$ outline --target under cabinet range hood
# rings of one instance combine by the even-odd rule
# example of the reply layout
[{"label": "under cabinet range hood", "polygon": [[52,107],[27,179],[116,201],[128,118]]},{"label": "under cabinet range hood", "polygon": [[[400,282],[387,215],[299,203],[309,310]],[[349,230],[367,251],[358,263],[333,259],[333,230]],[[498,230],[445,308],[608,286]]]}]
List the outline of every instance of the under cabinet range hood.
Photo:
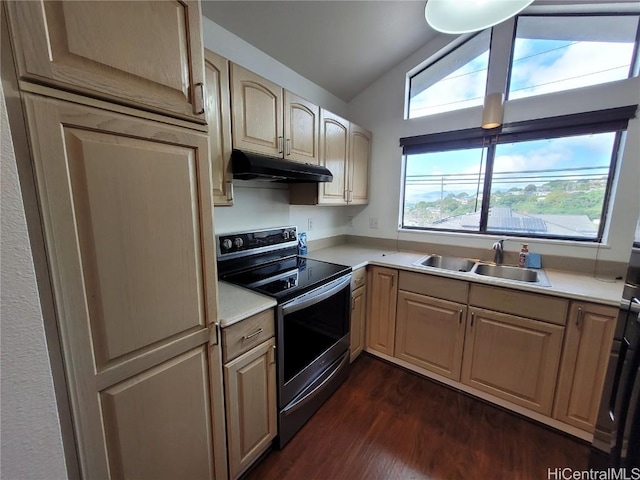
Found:
[{"label": "under cabinet range hood", "polygon": [[281,158],[272,157],[233,149],[231,157],[232,163],[233,177],[237,179],[248,180],[258,180],[289,183],[307,183],[330,182],[333,180],[333,174],[326,168],[321,166],[288,161]]}]

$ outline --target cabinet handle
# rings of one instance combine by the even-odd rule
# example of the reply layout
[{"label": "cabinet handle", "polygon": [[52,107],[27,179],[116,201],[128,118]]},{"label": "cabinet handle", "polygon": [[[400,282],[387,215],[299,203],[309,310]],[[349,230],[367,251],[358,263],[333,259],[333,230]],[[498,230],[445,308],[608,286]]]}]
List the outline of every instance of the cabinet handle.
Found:
[{"label": "cabinet handle", "polygon": [[347,190],[344,191],[344,196],[345,202],[348,202],[348,195],[349,191]]},{"label": "cabinet handle", "polygon": [[278,143],[278,153],[282,154],[283,152],[283,136],[279,136],[277,137]]},{"label": "cabinet handle", "polygon": [[394,287],[395,285],[395,275],[392,275],[391,278],[391,287]]},{"label": "cabinet handle", "polygon": [[251,334],[243,336],[242,339],[243,340],[247,340],[258,335],[263,332],[263,329],[261,328],[260,327],[257,331]]},{"label": "cabinet handle", "polygon": [[233,183],[231,180],[226,182],[227,184],[227,201],[233,201],[234,196]]},{"label": "cabinet handle", "polygon": [[276,346],[274,345],[273,345],[270,351],[270,364],[274,364],[276,361],[275,354],[276,350]]},{"label": "cabinet handle", "polygon": [[580,308],[579,306],[576,321],[576,326],[580,327],[580,325],[582,318],[583,314],[583,310],[581,306]]},{"label": "cabinet handle", "polygon": [[471,319],[470,326],[473,327],[474,323],[475,313],[473,312],[471,312]]},{"label": "cabinet handle", "polygon": [[349,203],[353,201],[353,192],[350,190],[348,190],[347,193],[347,202]]},{"label": "cabinet handle", "polygon": [[459,312],[459,324],[462,324],[462,319],[463,309],[460,309]]},{"label": "cabinet handle", "polygon": [[205,111],[205,96],[204,83],[202,82],[198,82],[194,84],[194,109],[196,108],[195,101],[195,91],[199,86],[200,90],[201,109],[194,112],[196,115],[200,115],[204,113]]},{"label": "cabinet handle", "polygon": [[288,157],[291,153],[291,140],[289,139],[286,140],[286,145],[287,149],[286,154]]}]

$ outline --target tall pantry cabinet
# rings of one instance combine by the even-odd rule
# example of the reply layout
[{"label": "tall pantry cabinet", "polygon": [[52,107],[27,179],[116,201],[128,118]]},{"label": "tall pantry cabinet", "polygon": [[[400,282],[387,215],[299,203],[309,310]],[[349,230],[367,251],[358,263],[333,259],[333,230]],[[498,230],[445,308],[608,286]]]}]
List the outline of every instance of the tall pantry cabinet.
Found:
[{"label": "tall pantry cabinet", "polygon": [[81,473],[84,478],[189,479],[227,478],[221,362],[217,322],[217,287],[213,230],[213,188],[211,163],[202,94],[204,69],[199,2],[69,2],[6,2],[8,17],[34,171],[56,318],[62,349]]}]

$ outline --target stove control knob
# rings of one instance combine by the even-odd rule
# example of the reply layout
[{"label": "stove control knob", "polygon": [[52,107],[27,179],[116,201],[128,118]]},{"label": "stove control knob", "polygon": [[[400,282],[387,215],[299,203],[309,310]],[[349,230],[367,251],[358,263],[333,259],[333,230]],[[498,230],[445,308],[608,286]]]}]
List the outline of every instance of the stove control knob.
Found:
[{"label": "stove control knob", "polygon": [[285,230],[282,234],[282,238],[285,240],[289,240],[289,232]]},{"label": "stove control knob", "polygon": [[294,230],[290,230],[289,233],[289,238],[292,240],[296,240],[296,231]]},{"label": "stove control knob", "polygon": [[231,240],[230,239],[226,239],[222,241],[222,246],[224,250],[229,250],[231,249],[233,245]]},{"label": "stove control knob", "polygon": [[242,238],[240,237],[236,237],[233,242],[236,248],[240,248],[242,247],[244,243]]}]

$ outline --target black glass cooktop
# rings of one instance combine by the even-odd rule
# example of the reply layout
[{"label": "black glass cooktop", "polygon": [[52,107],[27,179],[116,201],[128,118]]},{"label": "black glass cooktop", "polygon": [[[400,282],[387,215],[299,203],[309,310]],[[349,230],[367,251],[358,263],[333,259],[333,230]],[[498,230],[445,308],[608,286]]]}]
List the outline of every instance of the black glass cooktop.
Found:
[{"label": "black glass cooktop", "polygon": [[319,261],[297,256],[293,256],[255,268],[249,270],[223,276],[223,280],[233,283],[276,298],[281,302],[306,292],[323,284],[351,272],[350,267]]}]

